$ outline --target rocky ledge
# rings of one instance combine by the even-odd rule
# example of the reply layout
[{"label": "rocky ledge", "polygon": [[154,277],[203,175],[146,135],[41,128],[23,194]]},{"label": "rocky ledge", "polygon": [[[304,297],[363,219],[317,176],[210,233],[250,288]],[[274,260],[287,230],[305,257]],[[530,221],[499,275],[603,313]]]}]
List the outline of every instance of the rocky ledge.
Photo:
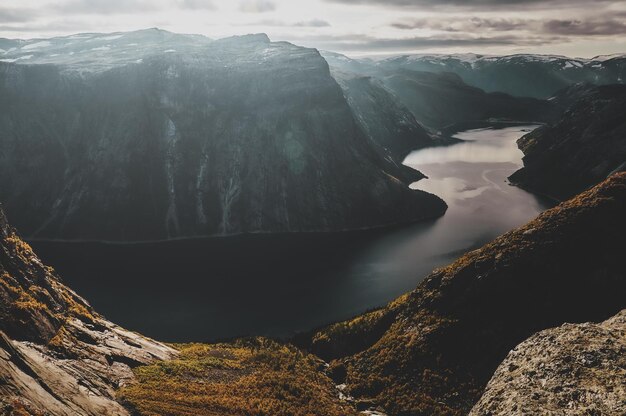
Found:
[{"label": "rocky ledge", "polygon": [[127,411],[115,399],[115,390],[133,378],[132,367],[174,357],[177,353],[169,347],[116,326],[95,312],[87,302],[64,285],[52,269],[44,265],[8,224],[0,207],[0,414],[68,415],[128,415]]},{"label": "rocky ledge", "polygon": [[513,416],[547,414],[554,415],[578,414],[583,415],[626,415],[626,309],[616,316],[602,323],[567,324],[537,333],[516,347],[497,369],[480,400],[472,410],[470,416],[491,416],[504,415]]}]

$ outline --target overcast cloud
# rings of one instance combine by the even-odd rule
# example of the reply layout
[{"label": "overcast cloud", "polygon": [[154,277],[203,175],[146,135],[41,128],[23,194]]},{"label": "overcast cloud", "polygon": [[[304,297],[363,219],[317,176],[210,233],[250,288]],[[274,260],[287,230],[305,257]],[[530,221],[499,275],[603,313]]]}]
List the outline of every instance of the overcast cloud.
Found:
[{"label": "overcast cloud", "polygon": [[213,38],[250,33],[266,32],[273,40],[285,40],[307,46],[355,55],[388,55],[404,53],[437,53],[470,52],[495,54],[518,53],[549,53],[589,57],[599,54],[626,53],[626,0],[310,0],[306,1],[290,0],[2,0],[0,4],[0,37],[15,38],[49,37],[84,32],[114,32],[156,27],[176,32],[203,34]]}]

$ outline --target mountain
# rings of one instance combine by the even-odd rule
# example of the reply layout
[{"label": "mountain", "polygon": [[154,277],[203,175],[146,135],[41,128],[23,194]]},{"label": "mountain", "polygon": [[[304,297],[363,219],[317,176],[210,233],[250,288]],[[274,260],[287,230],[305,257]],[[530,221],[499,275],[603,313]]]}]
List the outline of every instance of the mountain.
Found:
[{"label": "mountain", "polygon": [[514,97],[504,93],[488,93],[478,88],[465,84],[459,76],[453,73],[441,73],[421,72],[401,69],[385,76],[382,82],[405,103],[418,120],[428,126],[438,129],[456,124],[461,124],[469,122],[501,120],[508,121],[542,122],[549,119],[552,113],[551,106],[549,102],[532,98],[522,98]]},{"label": "mountain", "polygon": [[318,51],[282,42],[273,43],[264,35],[252,35],[218,40],[154,30],[111,34],[86,34],[20,43],[21,48],[4,53],[0,69],[0,187],[7,213],[26,236],[40,238],[130,241],[251,232],[286,232],[343,230],[410,222],[440,216],[446,209],[445,203],[433,195],[409,189],[407,185],[423,176],[403,166],[373,142],[387,143],[388,139],[373,138],[371,130],[366,133]]},{"label": "mountain", "polygon": [[626,383],[626,313],[624,309],[621,313],[602,323],[567,324],[540,332],[516,347],[499,366],[480,400],[470,412],[470,416],[562,413],[566,410],[572,414],[598,414],[613,415],[626,414]]},{"label": "mountain", "polygon": [[0,207],[0,414],[103,415],[128,415],[127,411],[115,400],[115,390],[133,378],[132,368],[175,356],[176,352],[169,347],[118,327],[95,312],[86,301],[62,284],[52,268],[45,266],[9,225]]},{"label": "mountain", "polygon": [[381,156],[391,155],[391,157],[400,162],[413,150],[436,145],[437,141],[415,118],[408,108],[377,79],[373,77],[333,70],[331,73],[340,85],[349,104],[363,130],[372,143],[380,149]]},{"label": "mountain", "polygon": [[615,170],[623,170],[626,166],[626,121],[624,117],[626,106],[626,85],[591,86],[582,84],[563,90],[553,98],[557,105],[566,109],[558,121],[540,128],[518,139],[518,145],[524,153],[524,167],[509,178],[512,182],[523,187],[561,199],[566,199],[600,182]]},{"label": "mountain", "polygon": [[323,55],[335,73],[340,72],[354,73],[373,78],[395,96],[398,101],[408,108],[418,122],[432,129],[438,130],[455,125],[498,120],[507,121],[542,122],[552,119],[554,112],[553,104],[547,101],[531,98],[519,98],[500,92],[488,93],[479,88],[469,85],[455,72],[416,70],[408,65],[391,65],[386,62],[375,62],[368,60],[355,60],[336,53],[323,52]]},{"label": "mountain", "polygon": [[503,92],[511,95],[546,99],[558,91],[573,84],[584,82],[596,84],[607,84],[622,83],[626,78],[626,56],[621,55],[601,57],[590,59],[580,59],[561,56],[520,54],[504,56],[494,56],[471,54],[454,54],[450,55],[406,55],[393,57],[377,62],[377,66],[384,69],[404,69],[437,73],[448,72],[456,73],[465,83],[489,92]]},{"label": "mountain", "polygon": [[514,347],[538,331],[566,323],[604,320],[626,307],[626,274],[623,262],[623,251],[626,244],[626,172],[615,175],[596,187],[544,213],[526,225],[502,236],[478,250],[468,253],[449,266],[435,271],[422,282],[416,290],[401,297],[382,308],[348,321],[335,324],[297,342],[325,360],[332,360],[329,371],[337,383],[346,384],[344,394],[352,396],[360,408],[381,407],[387,415],[466,415],[478,400],[497,367]]}]

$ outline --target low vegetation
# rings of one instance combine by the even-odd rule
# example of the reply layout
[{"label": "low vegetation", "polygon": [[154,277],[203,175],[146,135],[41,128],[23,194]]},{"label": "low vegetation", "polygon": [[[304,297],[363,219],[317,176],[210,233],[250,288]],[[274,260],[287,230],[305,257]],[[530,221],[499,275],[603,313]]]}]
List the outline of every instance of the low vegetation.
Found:
[{"label": "low vegetation", "polygon": [[145,416],[170,415],[184,416],[199,415],[231,416],[240,415],[293,415],[346,416],[355,415],[356,411],[347,403],[339,400],[339,393],[334,384],[324,373],[325,363],[312,355],[304,353],[294,347],[262,338],[240,340],[230,344],[192,344],[175,346],[180,350],[179,358],[134,369],[136,380],[119,391],[118,398],[137,414]]}]

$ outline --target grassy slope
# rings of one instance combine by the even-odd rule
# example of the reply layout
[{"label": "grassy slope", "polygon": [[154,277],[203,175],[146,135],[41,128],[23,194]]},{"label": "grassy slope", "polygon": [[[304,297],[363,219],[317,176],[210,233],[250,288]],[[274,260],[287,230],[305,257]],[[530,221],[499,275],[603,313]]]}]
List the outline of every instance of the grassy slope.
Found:
[{"label": "grassy slope", "polygon": [[298,415],[347,416],[355,414],[354,408],[340,401],[333,382],[323,374],[324,363],[319,359],[293,347],[262,338],[235,341],[231,344],[216,344],[212,345],[194,344],[179,345],[180,355],[178,359],[135,369],[136,381],[120,391],[119,396],[120,400],[139,414],[148,416],[165,415],[218,415],[222,416],[237,415]]}]

